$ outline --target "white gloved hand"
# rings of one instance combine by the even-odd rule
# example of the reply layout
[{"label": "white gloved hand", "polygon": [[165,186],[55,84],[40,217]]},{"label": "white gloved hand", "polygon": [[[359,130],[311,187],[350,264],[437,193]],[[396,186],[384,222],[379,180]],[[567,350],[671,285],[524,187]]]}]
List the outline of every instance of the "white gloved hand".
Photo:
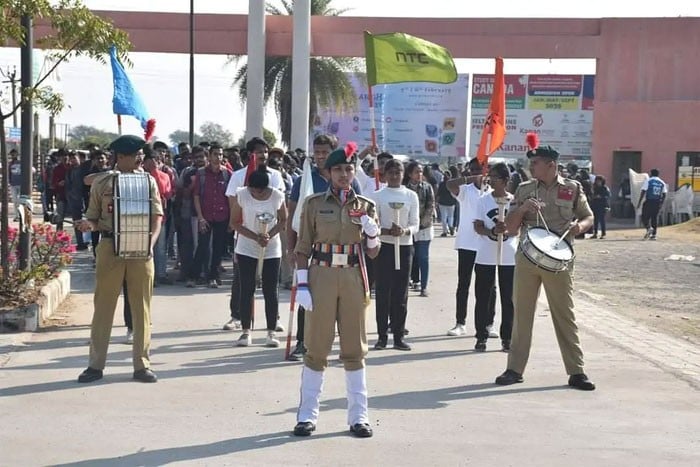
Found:
[{"label": "white gloved hand", "polygon": [[297,281],[296,302],[301,306],[307,311],[311,311],[313,308],[313,304],[311,294],[308,285],[308,269],[298,269],[297,272]]},{"label": "white gloved hand", "polygon": [[375,220],[367,215],[365,214],[360,218],[362,225],[363,231],[367,236],[372,237],[376,237],[379,233],[379,228]]}]

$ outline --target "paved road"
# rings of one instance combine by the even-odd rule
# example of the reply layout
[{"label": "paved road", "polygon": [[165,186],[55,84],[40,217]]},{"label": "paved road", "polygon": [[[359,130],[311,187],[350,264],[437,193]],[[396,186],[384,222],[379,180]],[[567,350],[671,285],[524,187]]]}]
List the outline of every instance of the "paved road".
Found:
[{"label": "paved road", "polygon": [[[160,380],[155,386],[132,382],[130,348],[123,343],[124,327],[118,312],[104,381],[81,386],[74,381],[87,363],[92,272],[85,253],[74,269],[74,292],[69,311],[73,325],[41,333],[0,336],[0,412],[4,421],[0,436],[0,463],[4,466],[54,465],[439,465],[555,466],[559,465],[700,466],[699,348],[624,320],[602,308],[580,302],[579,315],[588,372],[599,388],[591,393],[569,390],[547,309],[543,305],[537,313],[533,352],[523,384],[507,387],[494,386],[493,380],[504,368],[506,358],[495,341],[486,353],[473,353],[474,337],[450,338],[444,333],[453,323],[456,262],[451,239],[436,238],[432,248],[430,298],[409,297],[410,353],[394,351],[369,352],[368,365],[371,416],[376,437],[359,441],[347,435],[343,370],[336,363],[328,370],[318,430],[309,440],[292,437],[301,365],[283,361],[283,350],[263,348],[264,331],[254,332],[254,346],[244,349],[231,346],[238,334],[219,330],[227,317],[228,291],[177,287],[158,287],[154,301],[152,362]],[[285,294],[279,309],[286,325],[288,304]],[[369,323],[371,345],[376,337],[372,311]]]}]

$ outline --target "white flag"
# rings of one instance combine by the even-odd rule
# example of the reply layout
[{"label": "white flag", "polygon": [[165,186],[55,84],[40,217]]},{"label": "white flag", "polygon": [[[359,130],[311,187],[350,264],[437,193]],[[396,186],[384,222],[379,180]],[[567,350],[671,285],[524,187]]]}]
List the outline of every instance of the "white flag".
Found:
[{"label": "white flag", "polygon": [[301,214],[304,203],[307,197],[314,194],[311,167],[311,158],[307,156],[305,159],[303,166],[303,172],[301,177],[299,200],[296,207],[292,221],[292,229],[297,232],[299,232]]}]

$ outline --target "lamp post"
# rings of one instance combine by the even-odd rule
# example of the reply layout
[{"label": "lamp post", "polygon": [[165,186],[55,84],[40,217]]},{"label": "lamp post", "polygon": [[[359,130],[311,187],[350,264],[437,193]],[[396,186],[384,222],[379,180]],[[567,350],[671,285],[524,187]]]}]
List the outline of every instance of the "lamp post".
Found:
[{"label": "lamp post", "polygon": [[194,147],[194,0],[190,0],[189,32],[189,45],[190,49],[189,54],[189,143],[190,147]]},{"label": "lamp post", "polygon": [[[33,87],[33,59],[32,55],[33,45],[33,24],[32,17],[24,14],[21,19],[21,25],[25,32],[25,41],[21,48],[21,148],[21,171],[22,175],[21,196],[31,200],[32,190],[33,130],[33,112],[31,100],[27,98],[25,91]],[[24,226],[19,226],[20,238],[19,242],[20,254],[19,267],[24,270],[30,268],[30,238],[30,230]],[[31,222],[31,213],[29,213],[29,222]],[[22,221],[24,216],[19,216]],[[22,205],[20,209],[25,209]]]}]

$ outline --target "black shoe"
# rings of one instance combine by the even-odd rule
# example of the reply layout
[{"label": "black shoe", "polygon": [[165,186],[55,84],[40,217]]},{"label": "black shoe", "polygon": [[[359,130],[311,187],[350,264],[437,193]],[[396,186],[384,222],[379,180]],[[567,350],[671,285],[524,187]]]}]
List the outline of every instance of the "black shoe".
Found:
[{"label": "black shoe", "polygon": [[88,383],[96,381],[103,378],[103,371],[95,369],[89,367],[79,375],[78,382],[81,383]]},{"label": "black shoe", "polygon": [[373,436],[373,431],[370,425],[366,423],[356,423],[350,427],[350,431],[355,437],[362,438],[368,438]]},{"label": "black shoe", "polygon": [[316,428],[315,424],[311,422],[298,422],[294,428],[293,433],[296,436],[310,436]]},{"label": "black shoe", "polygon": [[387,345],[387,337],[380,337],[375,344],[374,347],[375,350],[382,350],[386,349]]},{"label": "black shoe", "polygon": [[508,369],[502,374],[496,378],[495,383],[499,385],[509,385],[523,382],[522,375],[518,373],[513,370]]},{"label": "black shoe", "polygon": [[503,339],[502,342],[502,351],[505,352],[509,352],[511,349],[511,340],[509,339]]},{"label": "black shoe", "polygon": [[304,355],[306,352],[306,350],[302,341],[298,341],[295,348],[288,358],[289,361],[299,361],[303,359]]},{"label": "black shoe", "polygon": [[133,379],[146,383],[153,383],[157,382],[157,378],[154,372],[149,368],[145,368],[140,370],[135,371],[133,375]]},{"label": "black shoe", "polygon": [[568,385],[580,390],[590,391],[595,390],[595,384],[591,381],[589,379],[586,374],[583,373],[579,374],[569,376]]},{"label": "black shoe", "polygon": [[78,244],[76,248],[77,251],[83,251],[88,249],[90,247],[86,244]]},{"label": "black shoe", "polygon": [[486,350],[486,340],[484,339],[478,339],[475,345],[474,349],[477,351],[481,352],[485,352]]},{"label": "black shoe", "polygon": [[406,351],[410,351],[411,349],[410,345],[406,344],[402,339],[398,339],[394,338],[394,340],[393,349],[397,350]]}]

